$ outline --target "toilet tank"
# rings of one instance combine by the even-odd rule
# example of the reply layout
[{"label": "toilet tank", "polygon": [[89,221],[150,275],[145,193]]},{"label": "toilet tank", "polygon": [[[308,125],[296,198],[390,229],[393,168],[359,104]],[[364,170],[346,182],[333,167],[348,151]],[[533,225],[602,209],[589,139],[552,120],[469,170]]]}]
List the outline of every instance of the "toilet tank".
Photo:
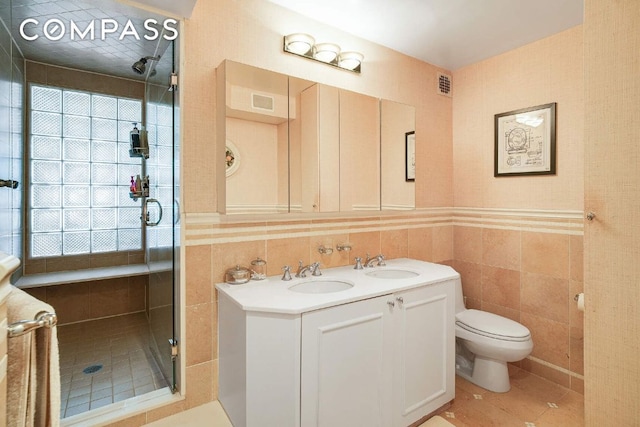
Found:
[{"label": "toilet tank", "polygon": [[466,308],[464,303],[464,299],[462,287],[461,278],[460,277],[456,279],[455,287],[456,285],[455,298],[455,312],[456,314],[462,311],[466,310]]}]

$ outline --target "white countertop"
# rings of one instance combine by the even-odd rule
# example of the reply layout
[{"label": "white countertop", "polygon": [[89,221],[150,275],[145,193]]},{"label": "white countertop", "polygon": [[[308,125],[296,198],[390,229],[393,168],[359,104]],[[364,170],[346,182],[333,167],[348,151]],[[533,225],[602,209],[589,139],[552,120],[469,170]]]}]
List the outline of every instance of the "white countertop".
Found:
[{"label": "white countertop", "polygon": [[[379,296],[422,286],[460,278],[459,274],[451,267],[412,259],[404,258],[400,259],[386,260],[386,267],[377,267],[355,270],[353,265],[326,269],[322,269],[322,276],[312,276],[308,273],[306,278],[295,278],[292,270],[292,281],[283,281],[280,276],[272,276],[260,281],[252,280],[245,284],[233,285],[222,283],[216,285],[217,290],[224,294],[246,311],[268,312],[273,313],[296,314]],[[318,280],[336,280],[350,282],[355,286],[348,289],[329,293],[317,293],[309,294],[292,291],[288,288],[304,282]],[[384,279],[367,276],[366,273],[383,269],[396,270],[401,269],[416,272],[418,276],[402,279]]]}]

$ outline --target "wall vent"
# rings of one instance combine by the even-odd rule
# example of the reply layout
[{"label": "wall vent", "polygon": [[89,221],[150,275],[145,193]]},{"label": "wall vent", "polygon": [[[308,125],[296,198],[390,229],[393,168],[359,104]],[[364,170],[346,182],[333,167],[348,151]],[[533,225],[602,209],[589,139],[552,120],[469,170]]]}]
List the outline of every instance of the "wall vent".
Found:
[{"label": "wall vent", "polygon": [[446,74],[441,73],[437,73],[437,93],[441,95],[451,97],[452,83],[451,76]]},{"label": "wall vent", "polygon": [[252,108],[257,109],[274,112],[274,97],[252,93]]}]

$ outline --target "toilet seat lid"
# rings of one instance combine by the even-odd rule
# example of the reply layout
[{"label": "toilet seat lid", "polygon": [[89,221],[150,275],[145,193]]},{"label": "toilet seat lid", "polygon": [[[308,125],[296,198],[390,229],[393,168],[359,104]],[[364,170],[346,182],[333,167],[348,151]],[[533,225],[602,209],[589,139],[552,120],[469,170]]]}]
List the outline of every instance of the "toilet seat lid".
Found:
[{"label": "toilet seat lid", "polygon": [[504,317],[480,310],[469,309],[456,314],[456,325],[470,332],[496,339],[508,341],[525,341],[530,339],[530,332],[526,327],[519,323]]}]

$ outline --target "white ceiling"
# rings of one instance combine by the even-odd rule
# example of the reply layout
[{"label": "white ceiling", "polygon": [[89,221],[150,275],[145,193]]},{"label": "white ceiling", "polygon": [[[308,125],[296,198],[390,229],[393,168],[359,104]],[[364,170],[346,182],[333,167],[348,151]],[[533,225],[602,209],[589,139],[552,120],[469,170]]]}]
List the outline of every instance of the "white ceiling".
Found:
[{"label": "white ceiling", "polygon": [[[92,21],[99,22],[103,18],[115,19],[121,32],[128,20],[140,31],[144,31],[144,21],[150,17],[161,23],[165,19],[164,15],[143,10],[132,5],[113,0],[0,0],[0,18],[10,30],[15,41],[26,59],[34,61],[131,79],[145,80],[156,66],[158,74],[168,75],[173,67],[170,56],[158,63],[154,61],[147,64],[147,75],[138,75],[132,71],[131,66],[142,57],[163,55],[170,43],[160,37],[156,40],[148,41],[141,37],[139,41],[131,37],[119,40],[118,34],[102,40],[97,29],[93,40],[88,36],[83,40],[71,40],[68,34],[59,41],[49,41],[43,35],[42,27],[48,19],[57,18],[68,26],[71,21],[75,22],[82,31]],[[20,25],[27,18],[37,19],[41,24],[29,26],[26,32],[30,35],[38,35],[39,39],[32,41],[24,40],[20,35]]]},{"label": "white ceiling", "polygon": [[583,0],[321,0],[269,0],[275,3],[325,24],[449,70],[454,70],[571,28],[583,22]]}]

